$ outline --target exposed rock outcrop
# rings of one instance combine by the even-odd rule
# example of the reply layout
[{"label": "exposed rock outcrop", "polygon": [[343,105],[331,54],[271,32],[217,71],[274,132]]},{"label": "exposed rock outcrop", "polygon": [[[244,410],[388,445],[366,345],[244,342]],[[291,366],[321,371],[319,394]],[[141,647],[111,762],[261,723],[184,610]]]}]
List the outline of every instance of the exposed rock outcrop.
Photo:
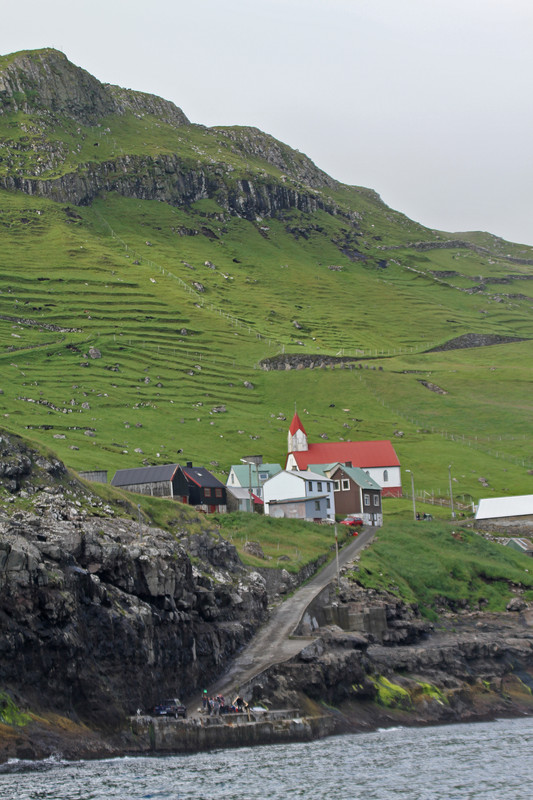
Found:
[{"label": "exposed rock outcrop", "polygon": [[22,51],[0,59],[0,113],[12,111],[30,112],[36,110],[69,116],[80,123],[92,125],[109,114],[123,114],[129,111],[140,114],[148,113],[160,116],[164,121],[174,125],[190,124],[187,118],[173,103],[152,95],[123,89],[119,87],[103,84],[87,72],[71,63],[64,54],[56,50],[48,48],[37,51]]},{"label": "exposed rock outcrop", "polygon": [[77,205],[88,205],[102,192],[116,192],[124,196],[138,199],[163,201],[173,205],[187,205],[203,199],[216,196],[217,202],[229,212],[254,221],[257,216],[272,216],[283,210],[294,209],[307,213],[323,210],[333,214],[341,214],[337,206],[304,186],[285,185],[272,179],[226,179],[225,170],[220,166],[194,166],[176,155],[160,155],[156,157],[125,155],[111,161],[86,163],[75,170],[53,179],[31,178],[13,175],[2,177],[0,184],[3,188],[22,191],[30,195],[42,196],[55,201]]},{"label": "exposed rock outcrop", "polygon": [[[4,516],[0,514],[0,618],[2,629],[0,652],[0,685],[26,706],[63,712],[99,728],[114,728],[139,707],[150,708],[162,695],[189,694],[220,673],[235,651],[241,648],[265,616],[267,597],[263,580],[256,573],[249,578],[233,547],[208,528],[198,536],[174,535],[116,515],[101,502],[87,494],[58,461],[41,456],[15,438],[2,433],[0,444],[0,491],[8,493]],[[9,500],[20,496],[32,510],[11,511]],[[186,547],[199,558],[199,566],[192,565]]]},{"label": "exposed rock outcrop", "polygon": [[390,724],[418,724],[492,718],[499,715],[533,714],[533,614],[524,603],[515,613],[468,612],[461,614],[444,614],[436,628],[420,617],[417,610],[384,593],[353,591],[345,585],[335,602],[340,607],[366,604],[366,610],[382,611],[386,624],[375,629],[343,630],[338,625],[326,624],[315,630],[314,639],[293,658],[266,670],[240,689],[255,702],[265,701],[276,706],[299,705],[305,707],[311,701],[322,707],[335,707],[336,731],[365,729]]},{"label": "exposed rock outcrop", "polygon": [[[75,205],[88,205],[101,192],[115,191],[126,197],[162,201],[175,205],[188,205],[205,198],[214,198],[226,211],[254,221],[290,209],[311,213],[319,209],[355,220],[356,215],[342,211],[336,203],[321,194],[321,189],[337,187],[337,183],[305,156],[257,129],[249,127],[202,129],[223,147],[243,158],[239,171],[223,157],[198,159],[198,149],[193,143],[185,154],[136,155],[128,154],[104,161],[98,159],[76,163],[71,148],[58,138],[56,129],[72,121],[80,125],[97,126],[113,115],[133,114],[139,117],[149,115],[176,128],[191,125],[184,113],[172,103],[156,96],[101,83],[87,72],[71,63],[61,52],[51,49],[24,51],[0,58],[0,113],[21,112],[38,115],[38,122],[28,122],[34,133],[11,144],[17,154],[26,151],[32,156],[33,175],[26,164],[24,171],[15,166],[0,180],[0,187]],[[272,165],[280,172],[277,176],[264,169],[248,167],[250,160]],[[46,135],[47,126],[55,132],[53,136]],[[207,235],[215,236],[211,230],[205,229]]]},{"label": "exposed rock outcrop", "polygon": [[322,368],[333,366],[338,366],[352,368],[356,365],[356,360],[354,357],[332,356],[316,354],[293,354],[287,353],[263,359],[260,363],[261,368],[266,371],[277,370],[305,369]]},{"label": "exposed rock outcrop", "polygon": [[434,352],[480,347],[524,341],[524,338],[518,337],[503,336],[494,334],[480,334],[473,333],[469,334],[465,334],[450,340],[444,344],[431,349],[425,352]]}]

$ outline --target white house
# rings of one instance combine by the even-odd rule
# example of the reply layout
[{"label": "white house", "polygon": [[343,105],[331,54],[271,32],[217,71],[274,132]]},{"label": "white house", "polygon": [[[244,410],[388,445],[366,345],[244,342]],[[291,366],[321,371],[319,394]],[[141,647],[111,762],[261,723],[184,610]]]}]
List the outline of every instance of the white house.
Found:
[{"label": "white house", "polygon": [[266,481],[263,486],[264,513],[269,516],[302,519],[310,521],[327,521],[334,522],[335,518],[334,487],[332,481],[323,475],[309,471],[283,470]]}]

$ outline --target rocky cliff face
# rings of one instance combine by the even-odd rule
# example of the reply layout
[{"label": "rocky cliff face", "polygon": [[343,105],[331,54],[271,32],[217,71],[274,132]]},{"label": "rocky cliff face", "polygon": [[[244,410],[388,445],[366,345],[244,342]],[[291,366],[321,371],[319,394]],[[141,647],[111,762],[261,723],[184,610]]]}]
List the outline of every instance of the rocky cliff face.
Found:
[{"label": "rocky cliff face", "polygon": [[174,155],[162,155],[157,157],[139,156],[123,156],[111,161],[81,165],[79,169],[54,179],[29,178],[13,174],[0,178],[0,186],[74,205],[89,205],[101,192],[116,192],[126,197],[167,202],[172,205],[189,205],[200,199],[215,198],[220,205],[231,213],[254,221],[257,216],[266,217],[273,216],[282,210],[293,209],[309,213],[322,209],[330,213],[340,213],[334,203],[305,188],[265,179],[237,179],[228,175],[221,166],[206,167],[193,166]]},{"label": "rocky cliff face", "polygon": [[[29,127],[34,134],[10,142],[3,153],[3,173],[0,179],[0,187],[76,205],[87,205],[101,192],[114,191],[127,197],[161,201],[176,205],[188,205],[203,198],[214,198],[229,212],[248,219],[273,216],[283,210],[294,209],[309,213],[321,209],[332,214],[342,213],[337,204],[322,195],[322,190],[336,187],[338,183],[316,167],[310,159],[255,128],[244,127],[203,129],[217,141],[217,159],[204,157],[193,142],[189,153],[153,155],[124,154],[107,161],[81,161],[73,167],[73,151],[61,139],[61,126],[67,122],[90,126],[99,125],[111,115],[134,114],[139,117],[149,114],[160,122],[179,127],[191,125],[184,113],[172,103],[156,96],[102,83],[54,49],[16,53],[0,59],[0,115],[21,112],[33,115]],[[276,178],[260,165],[276,167],[282,173]],[[234,154],[238,155],[242,166],[234,167]],[[355,215],[347,214],[354,223]],[[26,153],[28,161],[21,160]]]},{"label": "rocky cliff face", "polygon": [[[111,508],[86,491],[59,463],[38,454],[10,435],[0,434],[0,494],[5,511],[0,513],[0,686],[26,706],[66,712],[98,727],[112,727],[138,708],[150,708],[165,695],[186,696],[220,673],[235,651],[242,647],[266,613],[266,591],[261,576],[245,573],[234,548],[210,530],[191,538],[182,530],[181,542],[175,535],[116,516]],[[183,543],[202,556],[198,566],[193,566]]]},{"label": "rocky cliff face", "polygon": [[459,614],[444,614],[436,627],[421,619],[417,610],[384,593],[366,593],[341,582],[341,593],[334,598],[339,610],[365,602],[367,612],[381,612],[384,623],[375,634],[365,630],[343,630],[336,625],[325,625],[315,631],[314,638],[296,657],[267,670],[240,690],[257,702],[269,702],[276,706],[309,707],[309,703],[333,707],[338,730],[368,730],[379,726],[428,724],[492,718],[502,715],[533,715],[533,612],[522,604],[518,611],[497,614],[474,612]]},{"label": "rocky cliff face", "polygon": [[304,155],[292,149],[256,128],[252,127],[238,127],[234,128],[213,128],[213,133],[226,139],[230,145],[231,150],[247,157],[251,156],[263,160],[279,169],[286,174],[282,179],[286,181],[289,176],[306,185],[316,189],[327,188],[335,188],[339,184],[325,173],[317,168],[311,160]]},{"label": "rocky cliff face", "polygon": [[38,51],[25,51],[0,59],[0,113],[15,111],[29,112],[35,110],[68,116],[80,123],[91,125],[110,114],[121,114],[131,111],[135,113],[151,113],[174,125],[186,125],[189,121],[183,112],[173,104],[155,96],[138,92],[132,92],[113,86],[102,84],[87,72],[71,63],[63,53],[51,48]]}]

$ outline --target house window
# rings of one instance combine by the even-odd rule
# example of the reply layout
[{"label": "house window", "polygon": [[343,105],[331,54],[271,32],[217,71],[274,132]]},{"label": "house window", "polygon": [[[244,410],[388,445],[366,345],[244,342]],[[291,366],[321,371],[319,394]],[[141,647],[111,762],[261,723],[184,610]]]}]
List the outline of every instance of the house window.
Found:
[{"label": "house window", "polygon": [[232,473],[231,478],[231,483],[234,484],[235,482],[235,477],[234,473]]},{"label": "house window", "polygon": [[264,472],[260,473],[259,474],[259,479],[262,481],[264,481],[268,479],[268,473]]},{"label": "house window", "polygon": [[215,496],[219,498],[223,497],[222,496],[222,489],[217,487],[216,489],[215,487]]},{"label": "house window", "polygon": [[326,485],[326,489],[329,493],[331,490],[331,483],[329,482],[328,481]]},{"label": "house window", "polygon": [[383,482],[388,482],[388,470],[384,470],[383,473]]},{"label": "house window", "polygon": [[320,511],[320,502],[321,501],[317,500],[315,502],[315,509],[316,511]]},{"label": "house window", "polygon": [[328,510],[332,507],[331,506],[330,500],[328,497],[326,500],[326,506]]},{"label": "house window", "polygon": [[313,492],[313,482],[311,481],[309,481],[309,491]]},{"label": "house window", "polygon": [[349,479],[342,479],[342,490],[345,491],[349,490],[350,486],[350,484]]},{"label": "house window", "polygon": [[211,488],[207,487],[205,487],[204,490],[204,496],[207,497],[211,497]]},{"label": "house window", "polygon": [[318,481],[317,484],[317,491],[320,492],[322,491],[322,482]]},{"label": "house window", "polygon": [[370,504],[370,498],[368,494],[365,494],[364,497],[364,504],[365,506],[369,506]]},{"label": "house window", "polygon": [[373,500],[374,506],[379,506],[379,497],[377,494],[373,496]]},{"label": "house window", "polygon": [[334,491],[340,491],[340,482],[339,480],[335,480],[334,483]]}]

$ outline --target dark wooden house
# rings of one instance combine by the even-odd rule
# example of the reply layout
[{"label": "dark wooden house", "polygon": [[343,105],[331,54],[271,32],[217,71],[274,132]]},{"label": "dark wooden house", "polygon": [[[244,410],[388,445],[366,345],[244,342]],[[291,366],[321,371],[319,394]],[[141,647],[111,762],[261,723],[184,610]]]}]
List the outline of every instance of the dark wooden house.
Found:
[{"label": "dark wooden house", "polygon": [[383,524],[382,503],[382,488],[362,469],[337,464],[326,470],[326,473],[334,483],[335,512],[342,515],[355,514],[360,515],[363,520],[364,524],[380,526]]},{"label": "dark wooden house", "polygon": [[194,506],[207,513],[226,512],[227,508],[226,486],[204,467],[194,467],[190,462],[185,466],[180,466],[176,475],[177,499]]}]

